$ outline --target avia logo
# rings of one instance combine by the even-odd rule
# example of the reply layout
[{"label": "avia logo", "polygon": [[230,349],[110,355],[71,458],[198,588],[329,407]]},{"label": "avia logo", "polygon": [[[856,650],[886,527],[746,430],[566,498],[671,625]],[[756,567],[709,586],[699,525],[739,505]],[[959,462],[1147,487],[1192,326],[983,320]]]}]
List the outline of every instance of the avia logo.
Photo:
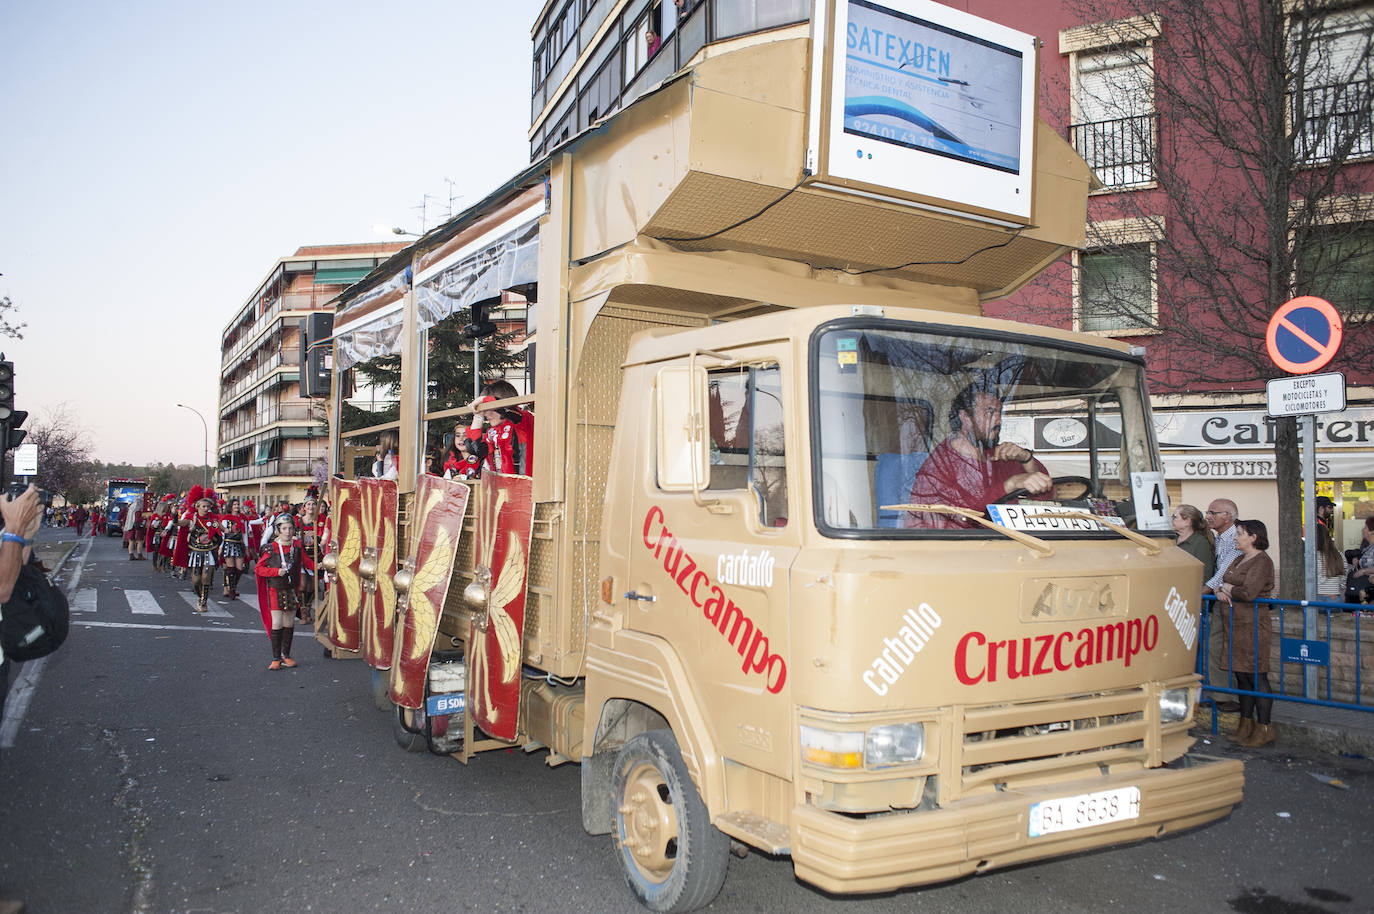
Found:
[{"label": "avia logo", "polygon": [[642,534],[643,543],[662,563],[663,568],[692,603],[739,654],[744,659],[740,669],[747,674],[762,674],[768,692],[778,694],[785,684],[787,673],[786,661],[779,655],[770,651],[769,639],[762,631],[723,591],[685,550],[666,526],[664,512],[657,506],[652,506],[646,514]]},{"label": "avia logo", "polygon": [[1030,611],[1031,618],[1036,619],[1041,617],[1070,619],[1093,615],[1108,615],[1116,607],[1110,584],[1103,583],[1089,586],[1074,586],[1051,582],[1045,586]]},{"label": "avia logo", "polygon": [[1135,656],[1143,652],[1152,652],[1157,645],[1159,633],[1159,618],[1153,614],[1144,620],[1138,618],[1071,631],[1003,640],[990,640],[980,631],[967,632],[956,645],[954,661],[956,676],[961,683],[967,685],[997,681],[999,674],[1010,680],[1118,662],[1129,668]]},{"label": "avia logo", "polygon": [[[870,669],[864,672],[862,679],[878,696],[884,696],[910,666],[918,655],[928,643],[934,632],[942,623],[941,617],[928,603],[921,603],[917,609],[908,609],[901,618],[902,624],[894,636],[883,638],[884,647],[880,655],[872,661]],[[884,681],[878,683],[878,676]]]}]

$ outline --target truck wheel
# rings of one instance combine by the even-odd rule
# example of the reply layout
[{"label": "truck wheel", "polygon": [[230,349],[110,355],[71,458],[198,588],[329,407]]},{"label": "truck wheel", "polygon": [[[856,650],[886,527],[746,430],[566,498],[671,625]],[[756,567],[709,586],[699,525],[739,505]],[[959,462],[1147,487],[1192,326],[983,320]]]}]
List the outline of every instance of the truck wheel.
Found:
[{"label": "truck wheel", "polygon": [[427,742],[423,733],[412,733],[403,726],[402,719],[412,728],[423,731],[425,724],[425,714],[423,710],[410,710],[395,705],[392,717],[392,730],[395,741],[401,748],[408,752],[422,752],[427,750]]},{"label": "truck wheel", "polygon": [[674,736],[666,729],[638,734],[624,745],[617,759],[612,781],[614,851],[628,885],[643,905],[656,912],[687,912],[707,905],[718,895],[726,876],[730,840],[710,823],[708,812],[686,769]]}]

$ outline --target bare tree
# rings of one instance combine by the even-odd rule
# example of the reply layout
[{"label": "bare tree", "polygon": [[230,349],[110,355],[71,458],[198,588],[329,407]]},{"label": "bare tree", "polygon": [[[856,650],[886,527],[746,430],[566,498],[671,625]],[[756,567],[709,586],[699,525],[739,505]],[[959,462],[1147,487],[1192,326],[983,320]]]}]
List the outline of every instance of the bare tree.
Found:
[{"label": "bare tree", "polygon": [[0,296],[0,336],[18,339],[23,339],[22,330],[26,327],[26,323],[15,323],[14,319],[17,315],[19,308],[8,296]]},{"label": "bare tree", "polygon": [[[1266,324],[1276,308],[1295,295],[1320,294],[1346,313],[1347,329],[1339,365],[1367,384],[1374,358],[1374,203],[1370,166],[1353,164],[1374,157],[1374,66],[1370,58],[1374,19],[1369,5],[1352,8],[1314,0],[1068,0],[1079,21],[1099,30],[1093,56],[1078,63],[1071,140],[1106,184],[1124,191],[1090,200],[1089,250],[1077,268],[1081,322],[1093,329],[1141,328],[1158,335],[1150,341],[1152,393],[1253,389],[1258,380],[1280,375],[1265,353]],[[1300,474],[1296,421],[1278,419],[1275,432],[1281,559],[1286,570],[1302,569]],[[1042,322],[1063,321],[1063,299],[1040,290],[1024,296],[1017,313]],[[1283,595],[1301,597],[1303,575],[1283,575]],[[1062,266],[1046,281],[1064,283]],[[1055,307],[1058,320],[1044,320]]]},{"label": "bare tree", "polygon": [[64,402],[30,422],[26,443],[37,443],[39,452],[38,473],[34,481],[40,487],[65,496],[74,502],[89,501],[91,496],[86,483],[90,474],[91,433],[82,426],[68,403]]}]

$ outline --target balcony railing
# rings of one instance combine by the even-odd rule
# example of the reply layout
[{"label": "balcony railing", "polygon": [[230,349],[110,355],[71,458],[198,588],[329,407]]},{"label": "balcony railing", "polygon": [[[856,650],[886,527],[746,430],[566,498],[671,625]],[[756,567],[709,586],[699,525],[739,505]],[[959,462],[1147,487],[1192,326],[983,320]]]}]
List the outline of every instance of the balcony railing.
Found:
[{"label": "balcony railing", "polygon": [[260,464],[251,464],[234,468],[219,467],[216,472],[217,482],[224,483],[276,476],[287,476],[310,477],[312,470],[310,460],[305,458],[274,458]]},{"label": "balcony railing", "polygon": [[1311,163],[1336,159],[1360,158],[1374,155],[1374,84],[1369,79],[1334,85],[1308,87],[1290,97],[1290,115],[1294,130],[1295,157],[1301,162]]},{"label": "balcony railing", "polygon": [[295,422],[310,421],[315,418],[311,414],[311,406],[304,404],[288,404],[274,406],[262,411],[254,411],[235,421],[220,423],[218,440],[222,443],[228,442],[261,429],[275,422]]},{"label": "balcony railing", "polygon": [[1150,114],[1069,125],[1070,142],[1107,187],[1118,188],[1149,184],[1154,181],[1156,114]]}]

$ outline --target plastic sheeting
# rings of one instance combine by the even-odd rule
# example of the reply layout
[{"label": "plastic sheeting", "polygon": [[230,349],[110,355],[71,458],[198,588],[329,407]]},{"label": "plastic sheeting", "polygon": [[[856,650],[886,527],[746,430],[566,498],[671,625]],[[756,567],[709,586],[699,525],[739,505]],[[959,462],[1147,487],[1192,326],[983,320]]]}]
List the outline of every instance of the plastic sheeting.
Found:
[{"label": "plastic sheeting", "polygon": [[539,225],[537,218],[521,225],[484,248],[419,284],[415,290],[419,329],[426,330],[445,318],[480,301],[499,298],[502,291],[530,286],[537,282]]},{"label": "plastic sheeting", "polygon": [[[341,370],[376,357],[395,354],[400,351],[404,312],[399,303],[410,285],[411,269],[407,267],[390,279],[367,291],[352,301],[336,316],[336,331],[333,337],[336,347],[336,367]],[[353,323],[369,314],[379,312],[375,318],[360,324]]]}]

